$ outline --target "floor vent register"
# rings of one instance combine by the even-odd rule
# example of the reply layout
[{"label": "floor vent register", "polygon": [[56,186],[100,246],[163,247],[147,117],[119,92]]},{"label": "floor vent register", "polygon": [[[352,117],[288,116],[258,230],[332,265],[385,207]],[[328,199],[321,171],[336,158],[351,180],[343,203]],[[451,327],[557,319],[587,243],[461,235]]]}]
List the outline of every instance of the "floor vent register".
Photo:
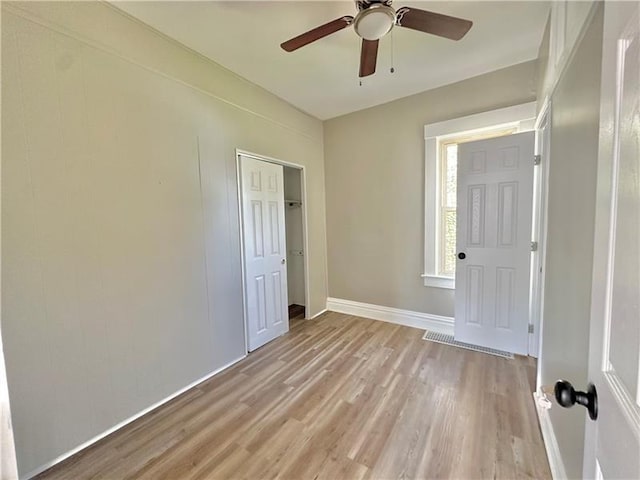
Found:
[{"label": "floor vent register", "polygon": [[513,359],[514,357],[512,353],[495,349],[479,346],[469,344],[457,341],[454,339],[453,335],[444,334],[430,331],[427,330],[422,338],[425,340],[469,350],[488,354],[507,359]]}]

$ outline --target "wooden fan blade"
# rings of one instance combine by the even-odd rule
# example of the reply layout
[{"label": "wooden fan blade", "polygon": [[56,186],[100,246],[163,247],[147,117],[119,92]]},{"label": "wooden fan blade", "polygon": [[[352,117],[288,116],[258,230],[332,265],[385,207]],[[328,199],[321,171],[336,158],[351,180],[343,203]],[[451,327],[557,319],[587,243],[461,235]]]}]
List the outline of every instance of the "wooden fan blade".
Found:
[{"label": "wooden fan blade", "polygon": [[375,73],[376,68],[379,40],[374,40],[372,41],[363,39],[362,41],[359,77],[365,77]]},{"label": "wooden fan blade", "polygon": [[409,7],[402,7],[396,12],[397,25],[404,27],[454,40],[460,40],[469,30],[473,23],[468,20]]},{"label": "wooden fan blade", "polygon": [[308,44],[325,37],[340,30],[345,28],[353,23],[354,18],[351,16],[345,16],[315,28],[291,39],[281,44],[281,48],[288,52],[291,52]]}]

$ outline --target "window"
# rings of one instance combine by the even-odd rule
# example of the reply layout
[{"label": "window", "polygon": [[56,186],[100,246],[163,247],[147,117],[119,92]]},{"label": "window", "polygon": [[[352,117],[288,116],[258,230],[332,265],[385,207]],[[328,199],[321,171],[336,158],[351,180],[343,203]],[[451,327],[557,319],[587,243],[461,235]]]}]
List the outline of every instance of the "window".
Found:
[{"label": "window", "polygon": [[479,133],[470,135],[461,134],[452,138],[448,136],[439,140],[438,151],[440,152],[438,169],[440,173],[439,185],[438,226],[439,233],[435,250],[440,253],[436,267],[436,275],[454,278],[456,261],[456,208],[457,186],[457,162],[458,144],[512,134],[518,131],[516,126],[507,127],[497,126]]},{"label": "window", "polygon": [[443,253],[440,256],[437,273],[442,276],[451,277],[455,275],[456,218],[457,174],[457,156],[458,144],[454,141],[449,141],[440,145],[441,156],[440,163],[441,176],[440,181],[440,188],[441,192],[439,210],[440,223],[439,227],[440,231],[437,248]]},{"label": "window", "polygon": [[438,123],[425,126],[425,260],[423,277],[425,286],[445,288],[454,288],[456,257],[456,229],[457,157],[458,145],[462,143],[520,132],[533,129],[535,114],[535,103],[530,103]]}]

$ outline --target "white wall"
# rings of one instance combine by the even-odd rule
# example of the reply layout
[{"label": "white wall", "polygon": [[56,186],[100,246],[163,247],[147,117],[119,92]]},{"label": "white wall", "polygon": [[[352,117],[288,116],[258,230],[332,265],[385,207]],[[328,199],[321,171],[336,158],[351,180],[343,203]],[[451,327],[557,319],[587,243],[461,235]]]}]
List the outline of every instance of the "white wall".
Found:
[{"label": "white wall", "polygon": [[158,34],[103,2],[2,2],[2,326],[19,467],[23,476],[179,389],[244,355],[235,147],[306,165],[308,178],[310,315],[324,309],[326,298],[326,246],[322,124],[247,81]]},{"label": "white wall", "polygon": [[[290,206],[285,204],[286,239],[287,247],[287,265],[288,299],[289,304],[305,305],[304,251],[303,218],[303,206]],[[284,192],[286,200],[302,201],[302,194],[301,171],[294,168],[284,167]],[[303,251],[303,255],[298,254]]]}]

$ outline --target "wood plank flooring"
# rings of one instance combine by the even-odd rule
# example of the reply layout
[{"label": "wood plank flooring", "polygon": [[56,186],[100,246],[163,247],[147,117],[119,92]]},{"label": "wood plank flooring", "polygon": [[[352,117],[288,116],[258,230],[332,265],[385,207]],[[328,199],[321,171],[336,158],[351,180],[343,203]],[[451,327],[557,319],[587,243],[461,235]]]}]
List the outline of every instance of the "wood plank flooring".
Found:
[{"label": "wood plank flooring", "polygon": [[330,312],[313,321],[295,320],[289,333],[253,353],[239,363],[40,475],[40,479],[270,479],[274,478],[305,479],[532,478],[551,478],[532,400],[535,362],[520,356],[513,361],[424,341],[420,330]]}]

